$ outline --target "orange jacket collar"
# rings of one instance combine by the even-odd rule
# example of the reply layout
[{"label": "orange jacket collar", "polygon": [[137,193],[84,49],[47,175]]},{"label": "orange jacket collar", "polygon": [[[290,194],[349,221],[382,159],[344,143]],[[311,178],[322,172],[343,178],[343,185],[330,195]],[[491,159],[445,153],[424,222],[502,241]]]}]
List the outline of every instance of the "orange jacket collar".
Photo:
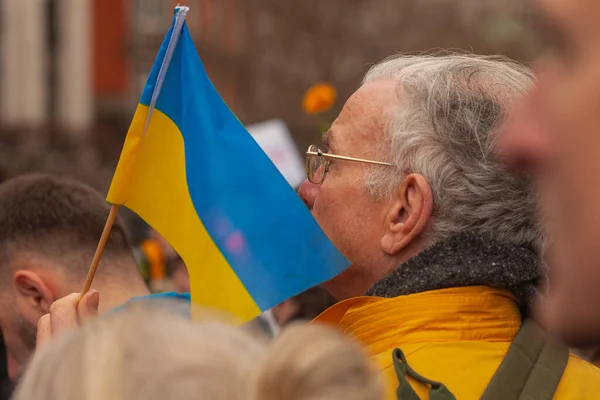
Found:
[{"label": "orange jacket collar", "polygon": [[346,300],[335,305],[316,318],[314,322],[334,325],[342,332],[353,337],[362,342],[373,355],[389,348],[390,343],[397,345],[406,343],[458,341],[462,340],[511,341],[522,323],[516,298],[507,290],[481,286],[474,286],[430,291],[411,295],[401,296],[393,298],[359,297]]}]

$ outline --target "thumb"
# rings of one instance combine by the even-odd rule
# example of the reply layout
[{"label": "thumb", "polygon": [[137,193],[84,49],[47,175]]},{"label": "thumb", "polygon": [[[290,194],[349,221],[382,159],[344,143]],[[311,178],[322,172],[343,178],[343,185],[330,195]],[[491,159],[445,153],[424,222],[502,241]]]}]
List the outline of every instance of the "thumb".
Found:
[{"label": "thumb", "polygon": [[82,324],[98,316],[98,309],[100,297],[100,293],[96,290],[92,289],[85,293],[81,299],[77,307],[77,313],[80,324]]},{"label": "thumb", "polygon": [[50,314],[44,314],[39,320],[37,326],[36,343],[36,347],[38,348],[45,344],[45,343],[49,341],[52,336],[50,317]]}]

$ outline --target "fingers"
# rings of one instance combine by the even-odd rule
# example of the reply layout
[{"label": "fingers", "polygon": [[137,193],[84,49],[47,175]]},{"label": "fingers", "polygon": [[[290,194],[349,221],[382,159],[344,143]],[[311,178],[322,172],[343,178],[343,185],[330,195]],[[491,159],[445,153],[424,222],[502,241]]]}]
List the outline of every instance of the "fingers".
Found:
[{"label": "fingers", "polygon": [[42,316],[38,322],[38,329],[36,341],[38,347],[42,345],[58,334],[65,331],[78,328],[82,324],[98,316],[99,292],[95,290],[89,290],[79,301],[79,293],[74,293],[55,301],[51,306],[49,314]]},{"label": "fingers", "polygon": [[42,345],[49,341],[52,336],[50,320],[50,314],[44,314],[39,320],[37,325],[36,346],[38,348]]},{"label": "fingers", "polygon": [[83,324],[92,319],[98,316],[99,295],[100,295],[98,291],[92,289],[85,294],[81,299],[77,307],[77,312],[79,323]]},{"label": "fingers", "polygon": [[55,335],[66,330],[77,328],[79,325],[77,311],[77,304],[79,297],[79,293],[74,293],[53,302],[50,308],[50,319],[52,335]]}]

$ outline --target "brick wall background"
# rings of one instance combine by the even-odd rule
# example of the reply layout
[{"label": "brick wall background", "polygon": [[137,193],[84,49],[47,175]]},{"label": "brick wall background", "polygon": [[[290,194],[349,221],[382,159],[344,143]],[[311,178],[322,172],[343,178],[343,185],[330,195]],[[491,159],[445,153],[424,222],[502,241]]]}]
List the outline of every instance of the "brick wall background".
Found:
[{"label": "brick wall background", "polygon": [[[536,44],[528,29],[529,13],[521,0],[189,0],[188,24],[207,70],[216,87],[239,118],[248,124],[274,118],[283,118],[291,130],[300,151],[318,138],[317,123],[303,113],[300,106],[303,93],[312,84],[322,81],[330,82],[338,89],[340,101],[336,109],[355,90],[368,67],[386,57],[399,52],[412,53],[444,48],[459,49],[488,54],[503,54],[527,62],[535,52]],[[0,134],[0,168],[10,175],[33,170],[42,170],[77,176],[104,190],[108,187],[132,113],[165,31],[168,27],[176,0],[94,0],[94,77],[96,108],[96,123],[88,135],[68,136],[50,121],[44,128],[31,131],[1,129]]]}]

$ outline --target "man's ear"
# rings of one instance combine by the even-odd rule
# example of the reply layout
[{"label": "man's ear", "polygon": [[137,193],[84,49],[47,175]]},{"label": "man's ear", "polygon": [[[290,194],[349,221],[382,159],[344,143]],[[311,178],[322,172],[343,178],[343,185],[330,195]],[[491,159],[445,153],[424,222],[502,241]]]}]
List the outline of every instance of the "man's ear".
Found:
[{"label": "man's ear", "polygon": [[403,183],[394,193],[389,201],[387,210],[385,216],[385,229],[384,234],[381,240],[381,247],[384,252],[389,255],[394,255],[406,247],[423,232],[431,217],[433,206],[433,199],[431,189],[429,185],[423,176],[418,174],[411,174],[406,177]]},{"label": "man's ear", "polygon": [[56,300],[54,293],[42,278],[36,273],[30,270],[17,270],[13,276],[13,283],[20,297],[34,310],[38,311],[42,314],[48,313],[50,309],[50,305]]}]

